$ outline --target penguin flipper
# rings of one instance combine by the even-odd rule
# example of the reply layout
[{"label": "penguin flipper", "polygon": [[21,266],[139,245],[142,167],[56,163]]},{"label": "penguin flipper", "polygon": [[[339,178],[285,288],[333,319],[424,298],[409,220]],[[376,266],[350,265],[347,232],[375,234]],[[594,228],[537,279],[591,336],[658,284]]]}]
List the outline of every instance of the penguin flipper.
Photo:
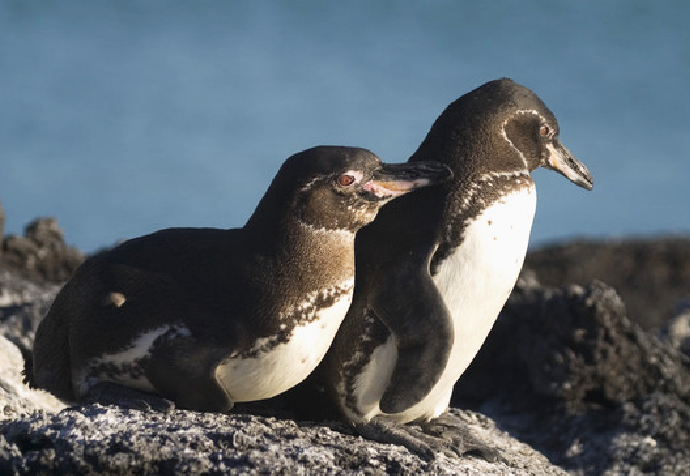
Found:
[{"label": "penguin flipper", "polygon": [[149,379],[159,392],[174,401],[176,406],[180,408],[202,411],[226,413],[233,407],[234,402],[213,376],[216,365],[220,362],[223,352],[210,346],[201,346],[193,336],[176,336],[162,343],[156,350],[147,367],[147,375]]},{"label": "penguin flipper", "polygon": [[385,276],[372,303],[376,314],[395,336],[397,340],[398,351],[397,360],[389,383],[383,394],[379,404],[381,411],[392,414],[403,412],[423,400],[438,381],[447,363],[454,338],[451,316],[428,271],[427,253],[414,253],[406,260],[402,260],[395,270]]}]

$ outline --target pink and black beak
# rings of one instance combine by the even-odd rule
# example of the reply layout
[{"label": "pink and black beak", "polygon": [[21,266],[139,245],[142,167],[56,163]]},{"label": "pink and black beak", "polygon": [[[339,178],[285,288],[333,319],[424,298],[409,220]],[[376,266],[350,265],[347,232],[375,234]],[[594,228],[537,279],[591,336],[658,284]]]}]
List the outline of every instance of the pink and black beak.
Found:
[{"label": "pink and black beak", "polygon": [[451,170],[443,164],[432,162],[417,162],[413,163],[384,164],[374,172],[371,179],[363,184],[362,189],[370,194],[370,198],[377,200],[388,200],[405,194],[416,189],[440,184],[452,178],[453,174]]}]

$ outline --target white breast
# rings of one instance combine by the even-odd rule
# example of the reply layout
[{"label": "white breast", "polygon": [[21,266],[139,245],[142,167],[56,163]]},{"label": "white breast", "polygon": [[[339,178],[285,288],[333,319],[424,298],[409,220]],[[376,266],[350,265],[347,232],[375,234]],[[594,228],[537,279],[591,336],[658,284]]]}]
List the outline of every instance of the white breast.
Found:
[{"label": "white breast", "polygon": [[[449,404],[454,384],[469,365],[483,343],[516,282],[525,257],[530,232],[536,206],[536,191],[531,186],[507,195],[487,208],[466,226],[462,244],[453,251],[452,255],[443,261],[433,279],[452,317],[454,328],[454,342],[448,363],[439,381],[424,400],[403,413],[386,416],[401,422],[407,422],[421,418],[428,419],[436,417],[445,411]],[[387,345],[393,345],[393,340],[388,340]]]},{"label": "white breast", "polygon": [[[287,342],[279,344],[266,352],[260,352],[256,357],[244,358],[238,356],[229,358],[216,368],[215,377],[234,402],[253,401],[272,397],[285,391],[304,380],[316,367],[324,357],[352,301],[352,281],[343,287],[349,287],[350,292],[344,294],[330,307],[315,311],[315,318],[308,324],[295,327]],[[270,338],[258,340],[254,348],[262,348]]]}]

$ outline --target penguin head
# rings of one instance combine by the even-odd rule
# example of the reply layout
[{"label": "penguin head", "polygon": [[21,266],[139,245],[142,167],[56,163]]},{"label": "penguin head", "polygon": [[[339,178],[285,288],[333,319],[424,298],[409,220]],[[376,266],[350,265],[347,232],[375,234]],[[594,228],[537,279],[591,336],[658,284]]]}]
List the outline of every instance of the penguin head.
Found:
[{"label": "penguin head", "polygon": [[295,217],[302,223],[314,229],[356,231],[373,220],[380,207],[389,201],[415,189],[437,184],[449,179],[452,175],[449,168],[441,164],[426,162],[411,164],[385,164],[369,150],[354,147],[334,146],[318,146],[293,155],[285,161],[248,224],[266,215],[271,207],[287,206],[291,210],[282,210],[283,214]]},{"label": "penguin head", "polygon": [[539,97],[527,88],[510,81],[509,85],[515,99],[512,105],[504,111],[505,118],[501,123],[501,128],[500,132],[504,139],[524,163],[530,172],[540,167],[544,167],[558,172],[580,187],[591,190],[593,186],[592,175],[585,165],[572,154],[562,143],[559,138],[560,129],[555,116],[545,105]]},{"label": "penguin head", "polygon": [[555,170],[577,185],[590,190],[594,184],[588,168],[565,148],[559,138],[559,125],[554,115],[534,92],[508,78],[503,78],[488,82],[451,103],[433,125],[427,136],[411,160],[425,160],[430,156],[449,165],[459,179],[469,177],[474,173],[532,171],[540,167]]},{"label": "penguin head", "polygon": [[366,149],[335,146],[321,146],[308,150],[309,155],[315,154],[318,158],[314,162],[319,171],[311,175],[295,197],[294,213],[301,222],[314,228],[330,230],[347,230],[353,232],[373,221],[378,211],[384,204],[413,190],[440,183],[450,178],[452,174],[447,167],[437,163],[397,164],[383,163],[376,155]]}]

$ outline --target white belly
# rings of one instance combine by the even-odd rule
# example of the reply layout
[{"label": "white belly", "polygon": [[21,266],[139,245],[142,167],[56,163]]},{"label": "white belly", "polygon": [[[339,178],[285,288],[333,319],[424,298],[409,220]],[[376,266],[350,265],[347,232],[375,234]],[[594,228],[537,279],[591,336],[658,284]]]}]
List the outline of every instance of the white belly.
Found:
[{"label": "white belly", "polygon": [[[316,318],[308,324],[295,327],[287,342],[279,344],[269,351],[260,353],[255,357],[248,358],[232,357],[225,360],[216,368],[215,377],[234,402],[253,401],[272,397],[281,393],[301,382],[313,371],[323,358],[331,343],[351,303],[352,292],[345,294],[330,307],[316,312]],[[262,347],[269,338],[257,341],[256,348]]]},{"label": "white belly", "polygon": [[[533,186],[513,193],[494,203],[466,226],[462,245],[455,249],[452,255],[443,261],[433,279],[452,317],[454,329],[454,341],[448,363],[439,381],[424,400],[402,413],[385,416],[400,422],[437,417],[446,410],[449,404],[454,384],[469,365],[486,338],[516,281],[523,263],[536,206],[536,193]],[[390,378],[395,359],[390,359],[393,363],[388,370],[378,369],[378,377]],[[378,413],[378,406],[369,405],[368,419]],[[393,349],[384,350],[380,348],[379,354],[390,355]],[[383,347],[395,346],[394,339],[389,339]]]}]

